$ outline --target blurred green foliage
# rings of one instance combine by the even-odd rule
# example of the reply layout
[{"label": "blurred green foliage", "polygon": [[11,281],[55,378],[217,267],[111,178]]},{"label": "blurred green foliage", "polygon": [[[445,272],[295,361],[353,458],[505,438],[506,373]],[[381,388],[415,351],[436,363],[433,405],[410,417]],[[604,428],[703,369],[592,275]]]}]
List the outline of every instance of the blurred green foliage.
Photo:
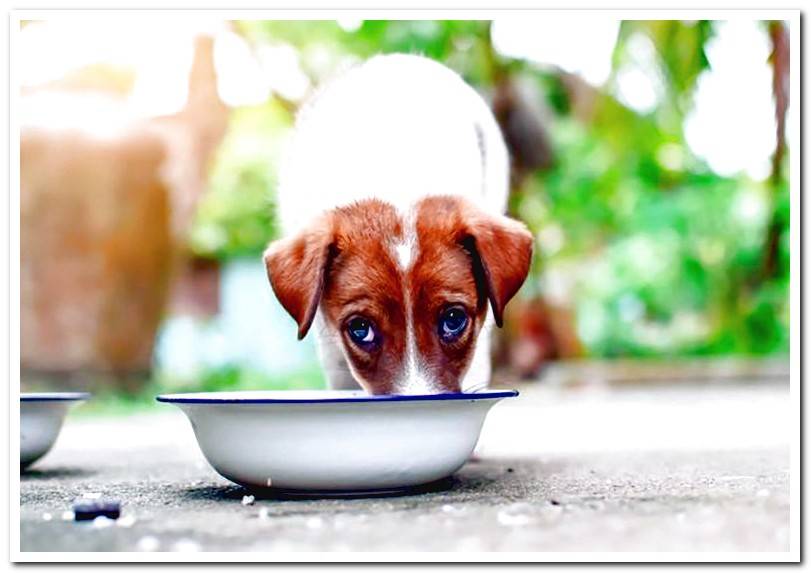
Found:
[{"label": "blurred green foliage", "polygon": [[[623,22],[613,55],[613,73],[601,91],[584,84],[575,90],[564,72],[502,57],[491,46],[488,21],[367,21],[343,28],[333,21],[288,22],[252,21],[234,23],[237,30],[253,45],[287,43],[296,48],[302,68],[315,84],[344,65],[381,52],[417,52],[447,63],[491,100],[500,81],[531,86],[552,151],[550,167],[533,171],[515,185],[510,212],[523,219],[538,236],[535,266],[521,296],[552,296],[556,277],[564,276],[576,314],[577,331],[590,354],[598,356],[646,356],[784,352],[788,350],[789,198],[786,161],[776,183],[718,176],[690,152],[682,128],[698,76],[709,67],[704,46],[713,33],[713,22]],[[260,253],[275,231],[271,207],[279,145],[292,124],[292,103],[273,98],[267,105],[233,111],[231,127],[211,170],[211,191],[203,203],[191,239],[192,249],[203,255],[221,258]],[[629,62],[628,41],[642,37],[656,49],[652,72],[663,81],[664,95],[653,110],[642,115],[622,105],[610,93],[618,71]],[[780,246],[776,269],[763,275],[763,260],[770,227],[777,230]]]},{"label": "blurred green foliage", "polygon": [[232,112],[228,130],[216,154],[209,172],[208,191],[200,203],[189,238],[191,250],[202,257],[223,258],[256,254],[275,234],[272,192],[276,182],[276,168],[283,138],[292,123],[292,113],[273,97],[264,105],[236,109]]}]

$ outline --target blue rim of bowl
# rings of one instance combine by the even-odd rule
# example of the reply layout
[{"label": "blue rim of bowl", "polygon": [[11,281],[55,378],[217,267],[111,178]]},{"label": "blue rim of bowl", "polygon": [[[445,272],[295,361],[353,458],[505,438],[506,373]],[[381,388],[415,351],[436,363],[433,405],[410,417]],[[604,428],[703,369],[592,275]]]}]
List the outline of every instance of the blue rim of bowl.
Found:
[{"label": "blue rim of bowl", "polygon": [[182,394],[158,395],[155,400],[164,403],[187,404],[305,404],[338,403],[382,402],[437,401],[446,401],[496,399],[514,397],[519,395],[518,390],[505,390],[470,393],[453,393],[422,395],[377,395],[306,399],[300,398],[214,398],[192,397]]},{"label": "blue rim of bowl", "polygon": [[42,402],[65,401],[77,401],[89,399],[92,394],[84,392],[39,392],[35,393],[20,393],[20,402]]}]

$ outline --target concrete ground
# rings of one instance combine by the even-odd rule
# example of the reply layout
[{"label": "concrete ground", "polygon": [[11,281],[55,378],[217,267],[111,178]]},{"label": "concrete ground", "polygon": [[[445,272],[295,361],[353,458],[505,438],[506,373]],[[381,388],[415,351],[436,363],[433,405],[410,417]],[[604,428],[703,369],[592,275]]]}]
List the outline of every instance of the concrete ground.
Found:
[{"label": "concrete ground", "polygon": [[[787,380],[780,380],[640,385],[537,385],[523,388],[521,397],[495,406],[485,425],[475,457],[443,489],[398,497],[363,499],[301,500],[256,499],[251,505],[242,504],[246,491],[218,476],[202,458],[184,414],[168,405],[156,405],[154,414],[119,419],[70,417],[53,451],[21,476],[21,551],[591,551],[789,551],[789,445],[792,415]],[[115,523],[76,523],[63,517],[75,497],[94,492],[123,501],[122,517]]]}]

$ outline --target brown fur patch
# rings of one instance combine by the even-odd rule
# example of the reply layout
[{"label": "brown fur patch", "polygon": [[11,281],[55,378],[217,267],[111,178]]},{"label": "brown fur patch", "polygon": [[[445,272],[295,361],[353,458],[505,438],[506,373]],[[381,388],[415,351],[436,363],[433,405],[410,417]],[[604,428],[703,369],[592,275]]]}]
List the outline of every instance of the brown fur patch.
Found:
[{"label": "brown fur patch", "polygon": [[[465,214],[466,204],[456,197],[432,197],[419,202],[416,211],[416,231],[419,245],[418,256],[410,271],[407,283],[412,302],[412,316],[417,347],[423,367],[434,384],[445,392],[458,392],[475,350],[475,343],[486,316],[486,300],[476,279],[471,258],[459,241],[466,227]],[[460,305],[468,314],[468,325],[460,337],[451,343],[446,343],[439,335],[439,322],[442,311],[453,305]]]},{"label": "brown fur patch", "polygon": [[[476,340],[486,317],[488,299],[499,324],[504,307],[526,278],[532,249],[532,237],[522,225],[505,217],[485,214],[460,197],[428,197],[415,206],[416,256],[408,270],[398,267],[394,249],[408,231],[393,206],[374,199],[331,210],[315,227],[268,249],[268,269],[273,288],[283,305],[299,323],[299,332],[306,331],[314,297],[339,339],[356,378],[369,392],[377,394],[396,393],[405,376],[408,320],[413,326],[418,368],[439,392],[458,392],[475,350]],[[438,332],[441,313],[454,304],[466,309],[469,324],[455,341],[444,341]],[[357,315],[371,321],[378,341],[373,347],[361,348],[347,334],[347,322]],[[315,268],[320,262],[324,265],[320,275]]]},{"label": "brown fur patch", "polygon": [[[322,306],[326,318],[336,330],[355,374],[369,391],[376,394],[394,393],[402,372],[406,329],[401,275],[391,256],[391,243],[402,238],[402,225],[394,207],[371,199],[332,211],[337,254],[326,282]],[[354,316],[362,316],[371,321],[380,341],[371,352],[360,348],[351,341],[346,330],[346,323]]]}]

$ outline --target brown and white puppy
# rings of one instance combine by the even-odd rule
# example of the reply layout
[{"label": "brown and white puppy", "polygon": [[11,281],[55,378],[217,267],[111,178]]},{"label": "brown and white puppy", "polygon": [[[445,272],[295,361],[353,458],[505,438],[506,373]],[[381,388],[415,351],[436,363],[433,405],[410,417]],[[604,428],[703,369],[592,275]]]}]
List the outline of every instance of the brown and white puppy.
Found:
[{"label": "brown and white puppy", "polygon": [[451,393],[486,386],[490,378],[489,331],[491,320],[501,327],[504,308],[526,279],[531,260],[532,236],[522,224],[504,216],[508,187],[508,155],[495,120],[481,97],[451,70],[437,63],[417,56],[393,55],[374,57],[325,87],[301,114],[279,178],[278,212],[285,236],[269,246],[264,256],[271,285],[280,303],[297,322],[299,339],[304,337],[312,327],[331,388],[363,388],[373,394]]}]

